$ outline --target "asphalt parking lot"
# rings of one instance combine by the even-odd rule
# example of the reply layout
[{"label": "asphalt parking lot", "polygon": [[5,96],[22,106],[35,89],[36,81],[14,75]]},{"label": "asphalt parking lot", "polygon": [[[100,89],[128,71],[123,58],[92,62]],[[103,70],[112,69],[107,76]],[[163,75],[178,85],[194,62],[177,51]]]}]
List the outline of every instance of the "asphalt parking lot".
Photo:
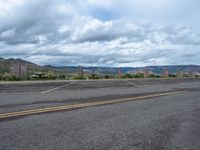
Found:
[{"label": "asphalt parking lot", "polygon": [[[137,79],[132,80],[111,80],[77,81],[56,81],[12,83],[0,83],[0,149],[6,150],[11,149],[34,149],[48,149],[91,150],[96,150],[125,149],[130,150],[134,149],[145,150],[165,149],[169,150],[173,149],[196,150],[200,149],[200,129],[199,125],[200,121],[200,79]],[[42,113],[30,114],[31,110],[45,109],[47,108],[68,106],[73,104],[73,109],[67,109],[60,111],[49,111]],[[18,113],[23,111],[29,111],[29,114],[13,117],[8,115],[6,119],[1,116],[14,112]],[[123,101],[104,104],[110,101],[120,99]],[[91,105],[88,107],[76,107],[86,103]]]},{"label": "asphalt parking lot", "polygon": [[75,83],[68,86],[61,88],[64,89],[68,90],[85,89],[104,88],[109,87],[107,88],[118,87],[133,87],[149,85],[166,84],[173,84],[180,83],[195,82],[200,80],[198,79],[192,78],[194,79],[143,79],[123,80],[95,80],[71,81],[67,80],[55,81],[44,81],[22,82],[23,83],[17,82],[13,82],[7,83],[3,82],[2,84],[0,81],[0,93],[4,93],[9,92],[7,93],[14,92],[34,92],[43,91],[66,85],[71,83]]}]

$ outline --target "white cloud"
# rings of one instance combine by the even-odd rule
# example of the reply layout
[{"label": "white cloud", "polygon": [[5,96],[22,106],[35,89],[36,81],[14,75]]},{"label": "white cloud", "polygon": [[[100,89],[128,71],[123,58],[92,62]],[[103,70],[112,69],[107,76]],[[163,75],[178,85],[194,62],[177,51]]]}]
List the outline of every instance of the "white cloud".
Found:
[{"label": "white cloud", "polygon": [[[137,0],[133,1],[124,0],[121,4],[122,0],[117,1],[93,0],[78,1],[52,0],[20,0],[19,4],[12,0],[0,2],[0,7],[3,11],[0,15],[0,56],[5,57],[20,57],[44,65],[50,64],[53,65],[76,65],[80,64],[92,66],[133,66],[156,65],[178,64],[191,63],[200,64],[200,31],[190,26],[178,24],[170,25],[160,22],[155,22],[150,19],[146,19],[147,16],[154,14],[163,17],[176,7],[181,0],[176,1],[168,0],[167,3],[163,0],[157,2],[156,0],[142,1]],[[111,18],[101,19],[98,14],[104,14],[105,18],[111,14],[115,14]],[[166,7],[171,7],[166,11]],[[128,16],[123,14],[128,12]],[[79,5],[84,3],[84,6]],[[10,14],[15,14],[14,16]],[[129,15],[134,17],[129,17]]]},{"label": "white cloud", "polygon": [[70,31],[70,27],[67,26],[69,25],[63,25],[57,30],[61,33],[65,33],[64,32]]},{"label": "white cloud", "polygon": [[14,8],[15,10],[15,8],[20,6],[24,4],[25,0],[1,0],[0,3],[0,11],[1,9],[0,13],[0,17],[3,17],[7,15],[7,13],[9,13],[13,11]]},{"label": "white cloud", "polygon": [[108,0],[110,1],[106,0],[86,0],[88,4],[96,7],[100,7],[107,8],[107,9],[113,7],[114,4],[116,4],[116,1],[114,0]]}]

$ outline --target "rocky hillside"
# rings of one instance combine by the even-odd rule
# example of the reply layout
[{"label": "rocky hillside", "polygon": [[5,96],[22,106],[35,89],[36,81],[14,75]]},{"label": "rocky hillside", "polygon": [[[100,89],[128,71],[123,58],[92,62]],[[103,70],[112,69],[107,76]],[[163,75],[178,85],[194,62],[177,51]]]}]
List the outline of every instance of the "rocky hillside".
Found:
[{"label": "rocky hillside", "polygon": [[10,64],[17,63],[19,63],[23,65],[27,65],[28,67],[28,69],[30,73],[33,72],[46,72],[51,71],[57,73],[62,72],[63,71],[52,68],[41,66],[38,65],[31,62],[20,59],[16,59],[10,58],[8,59],[0,58],[0,74],[9,73],[10,73]]}]

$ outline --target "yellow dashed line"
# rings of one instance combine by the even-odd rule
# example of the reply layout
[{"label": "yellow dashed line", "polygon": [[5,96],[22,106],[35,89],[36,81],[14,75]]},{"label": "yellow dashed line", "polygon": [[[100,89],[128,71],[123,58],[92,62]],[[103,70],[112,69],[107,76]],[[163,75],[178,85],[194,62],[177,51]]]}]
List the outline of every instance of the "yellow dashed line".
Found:
[{"label": "yellow dashed line", "polygon": [[23,111],[13,112],[4,113],[0,114],[0,119],[2,119],[16,117],[31,115],[43,113],[53,112],[65,110],[69,110],[82,108],[94,106],[106,105],[107,104],[112,104],[126,102],[130,101],[139,100],[150,98],[155,98],[155,97],[171,95],[178,94],[183,92],[185,91],[179,91],[175,92],[169,92],[156,94],[152,94],[144,96],[132,97],[128,98],[124,98],[111,100],[107,100],[95,102],[85,103],[76,104],[61,106],[52,107],[37,109],[27,110]]}]

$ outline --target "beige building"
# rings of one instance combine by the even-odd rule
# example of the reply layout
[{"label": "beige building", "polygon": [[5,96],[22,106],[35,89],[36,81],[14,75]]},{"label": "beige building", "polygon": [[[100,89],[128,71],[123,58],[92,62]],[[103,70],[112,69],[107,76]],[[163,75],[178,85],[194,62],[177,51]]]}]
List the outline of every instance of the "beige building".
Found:
[{"label": "beige building", "polygon": [[144,72],[144,78],[146,78],[150,76],[149,69],[146,69],[142,72]]},{"label": "beige building", "polygon": [[176,76],[180,78],[184,76],[184,73],[180,71],[179,70],[176,74]]},{"label": "beige building", "polygon": [[162,76],[164,78],[170,77],[169,76],[169,71],[165,69],[164,71],[163,69]]},{"label": "beige building", "polygon": [[188,74],[189,77],[193,77],[192,78],[196,76],[195,72],[190,71]]},{"label": "beige building", "polygon": [[10,72],[11,76],[14,76],[21,79],[27,79],[28,73],[27,65],[18,63],[11,63],[10,66]]}]

